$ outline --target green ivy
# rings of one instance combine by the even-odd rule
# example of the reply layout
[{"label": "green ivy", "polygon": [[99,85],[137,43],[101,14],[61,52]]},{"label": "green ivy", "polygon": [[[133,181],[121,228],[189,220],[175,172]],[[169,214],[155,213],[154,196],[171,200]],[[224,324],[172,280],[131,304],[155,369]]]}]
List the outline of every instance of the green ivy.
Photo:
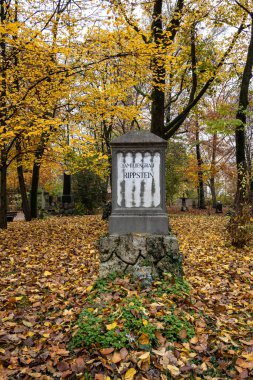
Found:
[{"label": "green ivy", "polygon": [[[189,287],[187,283],[183,281],[175,281],[171,278],[172,284],[166,279],[160,281],[154,282],[152,287],[144,296],[138,293],[140,289],[137,284],[127,282],[125,286],[121,286],[121,281],[116,281],[116,275],[112,275],[106,279],[101,279],[97,280],[87,298],[85,307],[79,317],[76,330],[69,345],[69,349],[84,348],[91,350],[111,347],[118,350],[124,347],[135,349],[144,347],[138,342],[144,333],[148,343],[146,349],[150,349],[157,346],[157,341],[155,333],[158,329],[155,323],[156,321],[161,322],[162,326],[161,333],[170,341],[182,341],[180,332],[185,329],[188,340],[194,335],[194,328],[186,319],[183,311],[177,308],[173,297],[175,296],[183,299],[189,295]],[[155,317],[150,315],[149,310],[150,304],[155,301],[159,301],[161,297],[165,297],[165,303],[160,313]],[[166,302],[170,295],[174,302]],[[130,290],[126,289],[127,285]]]}]

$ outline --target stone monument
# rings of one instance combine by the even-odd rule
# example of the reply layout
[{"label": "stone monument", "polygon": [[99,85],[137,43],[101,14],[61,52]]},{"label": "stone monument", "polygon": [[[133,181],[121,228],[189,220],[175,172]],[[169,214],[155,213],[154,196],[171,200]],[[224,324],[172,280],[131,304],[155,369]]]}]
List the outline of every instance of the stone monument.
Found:
[{"label": "stone monument", "polygon": [[133,131],[119,137],[111,141],[112,153],[112,212],[109,218],[109,236],[101,238],[99,242],[100,254],[100,276],[103,277],[112,272],[125,273],[131,273],[135,276],[154,277],[161,277],[165,271],[177,277],[182,277],[182,258],[179,252],[177,240],[169,231],[168,218],[166,211],[165,180],[165,154],[167,142],[159,137],[147,131]]}]

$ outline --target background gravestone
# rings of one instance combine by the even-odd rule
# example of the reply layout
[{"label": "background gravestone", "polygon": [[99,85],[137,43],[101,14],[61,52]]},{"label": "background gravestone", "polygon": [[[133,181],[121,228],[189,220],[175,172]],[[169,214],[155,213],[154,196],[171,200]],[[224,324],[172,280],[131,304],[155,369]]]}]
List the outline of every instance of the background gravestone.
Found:
[{"label": "background gravestone", "polygon": [[166,212],[165,175],[165,159],[166,141],[148,131],[134,131],[117,138],[111,142],[112,152],[112,213],[109,219],[109,236],[104,237],[99,240],[100,256],[100,277],[104,277],[113,271],[121,274],[130,273],[135,277],[150,280],[155,277],[160,277],[166,272],[178,277],[182,277],[182,257],[179,252],[177,240],[169,231],[168,224],[168,217]]}]

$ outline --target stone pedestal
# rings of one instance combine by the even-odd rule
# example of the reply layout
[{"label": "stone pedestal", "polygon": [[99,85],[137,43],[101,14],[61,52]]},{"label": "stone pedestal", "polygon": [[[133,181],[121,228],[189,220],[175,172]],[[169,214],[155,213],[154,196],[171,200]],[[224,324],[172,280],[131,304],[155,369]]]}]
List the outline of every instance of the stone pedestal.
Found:
[{"label": "stone pedestal", "polygon": [[151,276],[153,278],[158,277],[158,278],[162,277],[164,273],[170,273],[174,276],[180,278],[183,276],[182,263],[182,256],[179,252],[177,239],[173,235],[141,234],[129,234],[125,235],[111,235],[101,238],[98,243],[100,252],[100,269],[99,276],[104,277],[113,272],[120,274],[130,274],[137,278],[143,275],[145,277]]}]

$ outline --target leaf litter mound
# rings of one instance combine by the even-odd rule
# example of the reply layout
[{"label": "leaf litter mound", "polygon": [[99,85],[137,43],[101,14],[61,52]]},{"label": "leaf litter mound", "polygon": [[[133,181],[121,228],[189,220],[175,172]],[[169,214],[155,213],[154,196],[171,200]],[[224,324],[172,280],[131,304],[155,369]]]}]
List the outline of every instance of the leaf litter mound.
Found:
[{"label": "leaf litter mound", "polygon": [[[0,232],[1,279],[0,308],[0,379],[120,379],[124,380],[139,379],[253,379],[253,320],[252,316],[253,294],[252,284],[253,270],[253,250],[251,245],[241,250],[232,248],[226,241],[225,225],[228,219],[222,216],[185,215],[180,216],[174,215],[170,220],[173,230],[177,234],[184,257],[185,280],[191,287],[190,292],[185,283],[179,283],[168,277],[161,281],[155,281],[150,289],[143,289],[141,284],[132,284],[130,279],[113,277],[102,283],[97,280],[99,257],[95,245],[96,240],[107,231],[106,224],[97,216],[54,218],[29,222],[16,222],[9,224],[8,230]],[[98,329],[91,329],[92,324],[98,323]]]}]

